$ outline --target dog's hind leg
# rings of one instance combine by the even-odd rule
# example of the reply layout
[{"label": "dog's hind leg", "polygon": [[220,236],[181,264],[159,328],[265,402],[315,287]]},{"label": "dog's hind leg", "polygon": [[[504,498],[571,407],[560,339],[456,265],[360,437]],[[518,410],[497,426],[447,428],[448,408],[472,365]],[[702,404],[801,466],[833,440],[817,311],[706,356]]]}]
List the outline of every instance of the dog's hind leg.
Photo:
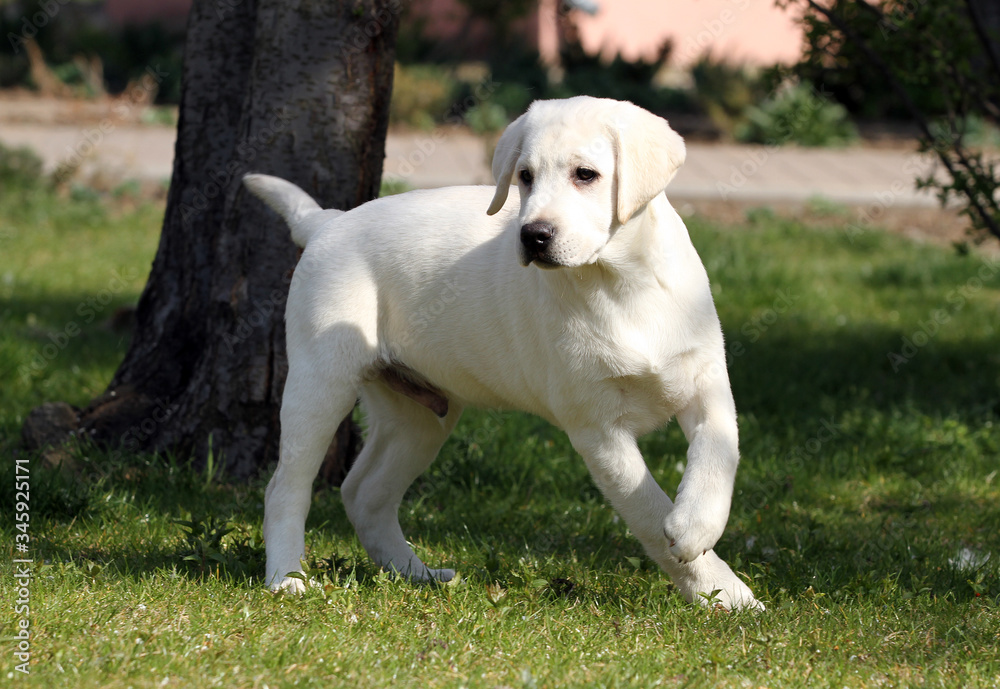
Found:
[{"label": "dog's hind leg", "polygon": [[449,569],[430,569],[415,554],[403,535],[398,516],[398,509],[407,488],[431,464],[460,417],[461,407],[453,402],[444,418],[440,418],[428,408],[409,398],[392,390],[380,381],[368,383],[362,390],[362,404],[367,414],[368,432],[364,447],[342,486],[342,494],[347,514],[354,525],[360,541],[372,559],[383,569],[399,572],[413,580],[450,580],[456,572]]},{"label": "dog's hind leg", "polygon": [[356,387],[343,380],[328,380],[311,366],[292,360],[290,364],[281,410],[281,439],[279,463],[266,491],[263,533],[266,547],[266,583],[271,590],[287,589],[292,592],[303,592],[305,581],[286,575],[301,572],[301,560],[304,556],[304,528],[311,501],[313,483],[340,421],[351,412],[356,400]]}]

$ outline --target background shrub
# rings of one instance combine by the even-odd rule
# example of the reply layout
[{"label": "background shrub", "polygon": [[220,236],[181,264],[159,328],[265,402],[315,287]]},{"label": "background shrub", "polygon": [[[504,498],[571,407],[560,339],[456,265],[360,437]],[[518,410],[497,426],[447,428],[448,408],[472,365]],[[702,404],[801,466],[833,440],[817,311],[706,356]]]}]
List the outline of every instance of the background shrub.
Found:
[{"label": "background shrub", "polygon": [[671,42],[664,43],[660,48],[656,57],[650,61],[641,60],[629,61],[618,54],[608,63],[601,56],[588,54],[578,41],[567,41],[561,52],[562,65],[565,71],[563,82],[546,89],[546,97],[552,98],[583,95],[629,101],[652,112],[696,112],[696,105],[690,94],[682,90],[663,86],[657,83],[657,78],[668,66],[673,47]]},{"label": "background shrub", "polygon": [[30,188],[40,185],[43,180],[43,164],[41,159],[31,150],[27,148],[9,148],[0,143],[0,188],[5,190],[24,189]]},{"label": "background shrub", "polygon": [[428,129],[443,121],[458,92],[458,83],[447,68],[435,65],[418,65],[404,66],[397,64],[395,69],[393,91],[390,106],[390,123],[394,125],[404,125],[424,129]]},{"label": "background shrub", "polygon": [[725,60],[718,60],[706,54],[693,65],[691,72],[696,102],[700,108],[725,137],[733,137],[736,129],[744,119],[748,108],[764,99],[769,91],[770,74],[756,73],[744,66],[731,63]]},{"label": "background shrub", "polygon": [[749,105],[744,114],[744,120],[735,130],[736,138],[744,142],[778,145],[792,143],[807,146],[843,146],[857,138],[857,132],[844,106],[831,101],[808,86],[800,84],[787,88],[781,89],[758,105]]}]

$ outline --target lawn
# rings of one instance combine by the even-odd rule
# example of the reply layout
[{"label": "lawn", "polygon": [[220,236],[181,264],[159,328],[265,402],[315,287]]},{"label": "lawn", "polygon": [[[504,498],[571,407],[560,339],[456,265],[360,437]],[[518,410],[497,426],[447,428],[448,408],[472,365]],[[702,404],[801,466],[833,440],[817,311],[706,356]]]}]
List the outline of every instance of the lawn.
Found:
[{"label": "lawn", "polygon": [[[973,252],[917,244],[879,231],[847,232],[850,216],[835,210],[808,225],[758,208],[740,226],[722,227],[690,217],[691,233],[709,271],[728,342],[732,382],[740,414],[742,458],[729,527],[716,548],[768,606],[766,614],[731,613],[686,604],[605,504],[563,434],[535,417],[469,412],[431,470],[414,485],[401,509],[402,525],[425,562],[460,569],[462,580],[445,586],[417,586],[376,571],[358,545],[335,488],[316,491],[307,538],[313,576],[323,583],[298,599],[264,592],[261,529],[264,478],[247,483],[188,468],[183,458],[131,457],[121,465],[91,447],[77,448],[80,477],[49,470],[18,448],[19,427],[30,408],[47,400],[84,404],[105,386],[127,346],[127,335],[108,323],[116,308],[136,302],[156,247],[162,207],[121,194],[100,196],[81,189],[69,195],[9,185],[0,192],[0,447],[5,471],[0,487],[4,556],[0,567],[3,631],[0,676],[41,686],[108,687],[888,687],[999,687],[1000,674],[1000,263]],[[30,469],[30,678],[16,670],[19,627],[14,476],[15,457]],[[648,464],[668,493],[675,490],[683,469],[685,442],[675,423],[641,442]]]}]

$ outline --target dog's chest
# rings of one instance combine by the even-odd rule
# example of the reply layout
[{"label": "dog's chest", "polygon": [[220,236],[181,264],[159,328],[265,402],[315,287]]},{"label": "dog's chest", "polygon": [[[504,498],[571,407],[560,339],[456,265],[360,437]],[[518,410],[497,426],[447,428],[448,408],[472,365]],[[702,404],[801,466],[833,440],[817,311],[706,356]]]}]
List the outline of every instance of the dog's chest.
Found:
[{"label": "dog's chest", "polygon": [[682,322],[661,321],[639,319],[633,322],[619,320],[596,325],[592,323],[568,323],[561,341],[562,348],[568,355],[565,360],[572,369],[572,377],[585,399],[584,403],[606,417],[611,416],[643,432],[663,425],[679,410],[686,407],[695,391],[695,381],[699,368],[697,348],[692,346],[691,334]]}]

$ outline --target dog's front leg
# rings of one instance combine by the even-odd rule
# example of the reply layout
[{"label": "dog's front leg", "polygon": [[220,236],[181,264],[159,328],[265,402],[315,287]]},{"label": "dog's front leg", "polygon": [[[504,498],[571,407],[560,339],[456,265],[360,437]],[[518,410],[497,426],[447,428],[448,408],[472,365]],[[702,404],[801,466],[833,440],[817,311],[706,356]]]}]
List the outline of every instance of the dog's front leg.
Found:
[{"label": "dog's front leg", "polygon": [[739,459],[736,411],[726,375],[713,377],[687,408],[676,416],[688,440],[687,466],[679,486],[675,506],[664,522],[664,531],[670,542],[670,552],[681,562],[689,562],[712,549],[722,534],[728,520],[736,471]]},{"label": "dog's front leg", "polygon": [[637,446],[633,435],[623,428],[572,430],[568,432],[573,445],[583,457],[596,484],[644,547],[648,554],[662,566],[668,559],[673,560],[663,528],[664,522],[673,509],[673,504],[649,472]]},{"label": "dog's front leg", "polygon": [[663,529],[664,522],[676,508],[650,474],[633,437],[622,429],[602,430],[587,429],[569,432],[573,445],[583,456],[595,482],[652,558],[667,572],[686,600],[703,604],[715,602],[729,609],[764,609],[744,582],[711,550],[693,562],[682,563],[671,553],[669,540]]}]

